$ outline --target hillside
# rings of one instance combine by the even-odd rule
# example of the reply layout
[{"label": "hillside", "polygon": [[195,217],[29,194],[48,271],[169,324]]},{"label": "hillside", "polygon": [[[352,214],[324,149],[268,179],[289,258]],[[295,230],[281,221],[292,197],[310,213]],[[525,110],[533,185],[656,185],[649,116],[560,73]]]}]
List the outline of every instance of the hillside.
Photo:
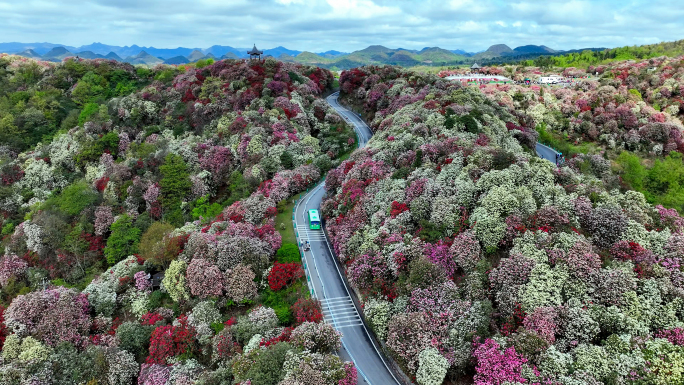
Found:
[{"label": "hillside", "polygon": [[134,56],[127,57],[124,61],[128,63],[135,64],[154,65],[163,63],[163,60],[157,57],[155,57],[144,51],[141,51],[140,53]]},{"label": "hillside", "polygon": [[[405,372],[419,383],[532,384],[668,383],[681,381],[679,373],[663,369],[683,360],[684,274],[678,262],[684,252],[684,219],[674,210],[649,203],[646,196],[619,184],[619,179],[603,155],[578,156],[559,168],[534,154],[538,126],[550,121],[555,129],[584,130],[613,114],[618,120],[636,113],[637,108],[615,104],[634,92],[616,91],[610,78],[598,88],[591,82],[582,82],[575,90],[561,88],[540,90],[504,86],[472,87],[399,68],[366,66],[341,73],[341,96],[349,106],[363,113],[375,133],[365,148],[357,151],[326,177],[327,200],[320,204],[335,251],[361,301],[367,321]],[[676,153],[663,162],[655,176],[668,171],[682,178],[681,129],[646,124],[632,143],[676,144]],[[612,72],[640,72],[641,65],[627,62]],[[678,66],[676,78],[661,74],[669,81],[680,82],[682,67]],[[643,115],[628,118],[629,124],[642,124]],[[663,71],[675,71],[673,62],[662,62]],[[641,113],[655,117],[648,107],[640,104]],[[609,123],[610,130],[621,132],[621,124]],[[653,178],[657,185],[668,178]]]},{"label": "hillside", "polygon": [[71,56],[75,56],[65,48],[63,47],[55,47],[43,55],[43,59],[50,60],[55,60],[60,61],[65,58]]},{"label": "hillside", "polygon": [[42,56],[38,54],[38,53],[31,49],[27,49],[27,50],[17,53],[18,56],[21,56],[33,59],[39,60],[43,57]]},{"label": "hillside", "polygon": [[312,376],[322,385],[356,384],[356,367],[333,354],[340,349],[340,334],[324,321],[320,302],[311,299],[291,225],[292,197],[308,189],[357,145],[353,131],[320,96],[332,90],[333,74],[323,69],[267,59],[261,62],[221,61],[202,67],[135,67],[128,63],[82,59],[53,63],[0,54],[0,203],[3,254],[0,258],[0,379],[33,379],[45,384],[164,384],[170,377],[175,384],[222,384],[266,378],[297,384]]},{"label": "hillside", "polygon": [[186,64],[190,62],[187,57],[181,56],[178,56],[164,60],[164,64],[177,65]]},{"label": "hillside", "polygon": [[585,68],[591,65],[595,66],[623,60],[637,60],[654,58],[662,56],[675,57],[684,55],[684,39],[679,41],[661,43],[649,45],[620,47],[612,49],[599,49],[571,52],[564,54],[551,57],[543,57],[539,60],[535,61],[535,65],[547,67],[551,66],[572,67],[580,67]]},{"label": "hillside", "polygon": [[585,158],[584,153],[591,155],[601,154],[603,167],[612,166],[621,178],[606,173],[605,183],[616,188],[628,187],[643,193],[649,203],[684,212],[684,196],[679,187],[680,173],[684,173],[684,166],[680,159],[684,151],[684,100],[680,91],[684,81],[684,57],[675,58],[660,57],[642,61],[614,61],[606,65],[590,66],[585,69],[571,68],[551,68],[544,70],[537,67],[519,67],[521,71],[513,71],[513,78],[519,80],[526,77],[534,79],[536,72],[559,73],[566,76],[592,78],[579,81],[570,87],[545,89],[518,86],[488,87],[484,90],[494,101],[508,107],[512,113],[532,116],[536,125],[546,141],[570,156],[577,154],[582,161],[571,161],[571,166],[580,167],[586,159],[598,163],[597,157]]}]

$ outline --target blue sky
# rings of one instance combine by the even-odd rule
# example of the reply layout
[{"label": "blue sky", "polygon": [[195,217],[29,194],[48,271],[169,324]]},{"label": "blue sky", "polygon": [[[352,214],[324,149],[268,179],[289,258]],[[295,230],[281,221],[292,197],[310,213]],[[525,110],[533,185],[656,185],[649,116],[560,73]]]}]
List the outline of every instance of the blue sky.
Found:
[{"label": "blue sky", "polygon": [[172,48],[180,46],[205,48],[212,45],[249,46],[255,43],[260,47],[269,48],[281,45],[291,49],[314,51],[337,50],[349,52],[373,44],[414,49],[431,46],[472,51],[483,50],[493,44],[503,43],[513,47],[529,44],[545,45],[557,49],[635,45],[684,39],[684,7],[680,1],[556,0],[425,0],[186,0],[0,0],[0,13],[4,21],[0,25],[0,41],[47,42],[76,46],[97,42],[114,45],[139,45]]}]

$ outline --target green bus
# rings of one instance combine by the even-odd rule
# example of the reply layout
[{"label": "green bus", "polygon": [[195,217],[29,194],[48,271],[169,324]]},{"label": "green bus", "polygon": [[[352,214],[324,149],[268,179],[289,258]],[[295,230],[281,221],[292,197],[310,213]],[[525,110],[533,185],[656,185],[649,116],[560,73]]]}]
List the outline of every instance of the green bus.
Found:
[{"label": "green bus", "polygon": [[308,210],[308,220],[310,229],[319,229],[321,228],[321,224],[319,215],[318,210],[312,209],[313,210]]}]

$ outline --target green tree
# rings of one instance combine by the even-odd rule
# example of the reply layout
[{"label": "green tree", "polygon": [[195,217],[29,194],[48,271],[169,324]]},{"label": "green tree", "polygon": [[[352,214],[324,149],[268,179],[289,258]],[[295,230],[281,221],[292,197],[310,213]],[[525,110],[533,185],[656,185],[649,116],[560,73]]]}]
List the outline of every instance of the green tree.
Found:
[{"label": "green tree", "polygon": [[21,131],[15,124],[14,120],[14,116],[10,114],[6,114],[0,118],[0,142],[15,147],[20,147],[23,142],[22,138],[23,136]]},{"label": "green tree", "polygon": [[107,241],[107,245],[103,250],[109,264],[113,265],[128,256],[137,253],[141,232],[141,230],[133,226],[132,219],[126,214],[124,214],[116,221],[111,225],[111,234]]},{"label": "green tree", "polygon": [[275,385],[284,379],[285,374],[282,368],[287,356],[287,352],[291,350],[292,346],[285,342],[280,342],[273,346],[260,352],[254,356],[255,361],[246,373],[244,379],[250,379],[253,385]]},{"label": "green tree", "polygon": [[72,98],[77,104],[84,105],[90,102],[94,102],[98,99],[104,99],[107,95],[109,84],[105,78],[92,72],[88,72],[77,83],[72,92]]},{"label": "green tree", "polygon": [[71,216],[79,215],[86,207],[94,205],[98,200],[99,194],[89,185],[84,181],[80,181],[65,188],[58,196],[47,201],[46,204],[56,204],[61,211]]},{"label": "green tree", "polygon": [[165,216],[170,223],[175,224],[180,224],[183,218],[180,210],[180,206],[184,198],[190,193],[192,185],[186,165],[182,158],[178,155],[171,153],[166,156],[164,165],[160,166],[160,170],[162,177],[160,184],[162,197],[161,198],[161,204],[165,211]]},{"label": "green tree", "polygon": [[114,156],[116,156],[118,150],[119,138],[117,132],[112,131],[99,138],[99,139],[84,146],[81,152],[76,157],[76,163],[81,166],[85,166],[86,162],[91,162],[99,160],[102,154],[107,151]]},{"label": "green tree", "polygon": [[204,196],[197,199],[193,205],[192,214],[193,219],[196,220],[200,218],[207,220],[216,216],[223,210],[223,206],[217,203],[209,203],[208,196]]},{"label": "green tree", "polygon": [[647,173],[646,169],[641,164],[639,157],[624,150],[615,161],[622,169],[622,174],[621,176],[624,182],[625,182],[635,190],[639,191],[643,191],[644,187],[644,183]]},{"label": "green tree", "polygon": [[294,161],[292,155],[292,154],[287,151],[285,151],[281,154],[280,159],[281,163],[284,168],[290,170],[294,168]]},{"label": "green tree", "polygon": [[144,259],[149,260],[156,264],[163,265],[161,261],[165,246],[166,245],[165,238],[170,232],[174,230],[174,226],[170,224],[162,222],[154,222],[142,236],[139,247],[140,254]]},{"label": "green tree", "polygon": [[121,324],[116,331],[116,336],[119,342],[119,347],[132,353],[140,360],[147,355],[153,326],[144,326],[136,322],[127,321]]},{"label": "green tree", "polygon": [[279,263],[301,262],[301,258],[300,253],[298,246],[292,243],[284,243],[281,248],[277,250],[276,254],[276,258]]}]

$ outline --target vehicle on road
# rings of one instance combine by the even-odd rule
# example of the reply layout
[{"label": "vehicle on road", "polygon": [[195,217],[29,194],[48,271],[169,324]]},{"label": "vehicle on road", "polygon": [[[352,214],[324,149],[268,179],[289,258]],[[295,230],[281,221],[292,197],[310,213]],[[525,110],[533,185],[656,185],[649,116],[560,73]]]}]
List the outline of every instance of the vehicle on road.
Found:
[{"label": "vehicle on road", "polygon": [[308,216],[309,228],[312,229],[320,229],[321,227],[321,223],[318,210],[312,209],[308,211]]}]

